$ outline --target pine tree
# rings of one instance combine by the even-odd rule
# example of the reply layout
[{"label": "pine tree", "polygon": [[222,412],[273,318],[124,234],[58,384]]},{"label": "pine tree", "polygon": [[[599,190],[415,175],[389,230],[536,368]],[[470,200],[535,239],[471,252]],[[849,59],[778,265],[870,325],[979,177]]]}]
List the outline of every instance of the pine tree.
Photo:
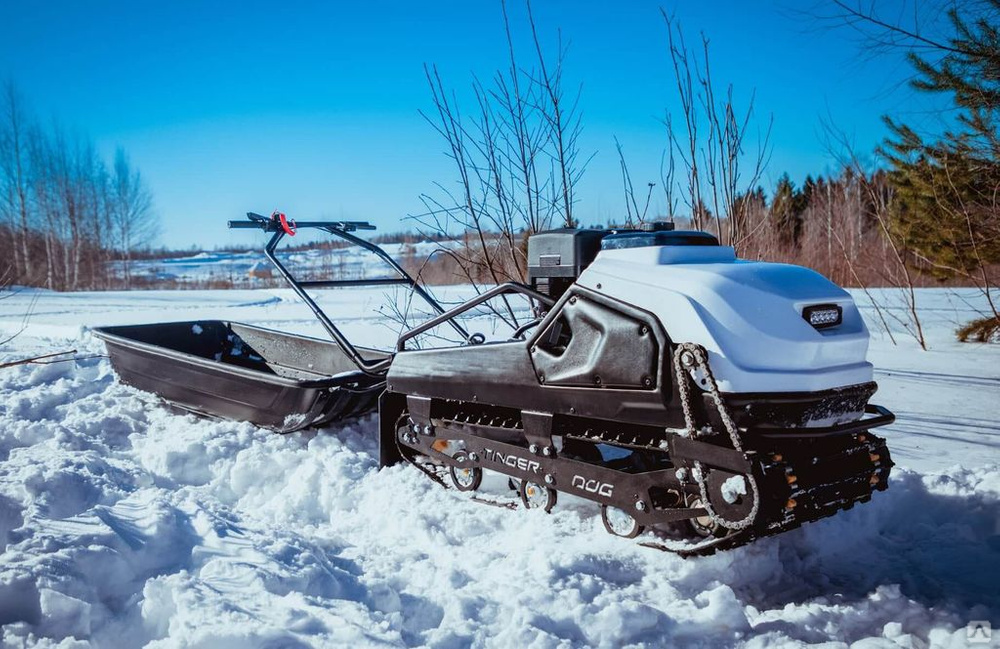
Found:
[{"label": "pine tree", "polygon": [[803,216],[807,205],[804,195],[795,188],[787,172],[778,179],[771,205],[771,216],[776,227],[780,238],[784,244],[798,245],[803,227]]},{"label": "pine tree", "polygon": [[[1000,325],[1000,318],[992,294],[997,284],[990,267],[1000,262],[1000,78],[1000,0],[957,6],[948,12],[954,34],[946,42],[936,43],[934,59],[911,52],[908,58],[918,74],[911,84],[917,90],[946,96],[956,109],[953,126],[933,138],[920,135],[913,127],[885,117],[892,134],[883,148],[891,165],[889,177],[895,191],[892,212],[893,232],[940,277],[957,276],[972,280],[982,288],[993,310],[994,327]],[[962,13],[980,10],[977,18]]]},{"label": "pine tree", "polygon": [[817,184],[812,177],[810,173],[805,179],[801,193],[802,193],[802,203],[806,208],[811,203],[813,195],[817,188]]}]

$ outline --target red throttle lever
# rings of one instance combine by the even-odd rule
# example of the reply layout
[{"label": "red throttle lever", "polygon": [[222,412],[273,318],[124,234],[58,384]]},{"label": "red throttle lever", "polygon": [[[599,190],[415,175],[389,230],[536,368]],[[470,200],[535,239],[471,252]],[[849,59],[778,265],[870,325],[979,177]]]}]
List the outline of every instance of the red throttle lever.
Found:
[{"label": "red throttle lever", "polygon": [[272,214],[271,218],[278,220],[284,232],[290,236],[295,236],[296,232],[296,226],[294,220],[289,221],[284,213],[278,212],[276,209]]}]

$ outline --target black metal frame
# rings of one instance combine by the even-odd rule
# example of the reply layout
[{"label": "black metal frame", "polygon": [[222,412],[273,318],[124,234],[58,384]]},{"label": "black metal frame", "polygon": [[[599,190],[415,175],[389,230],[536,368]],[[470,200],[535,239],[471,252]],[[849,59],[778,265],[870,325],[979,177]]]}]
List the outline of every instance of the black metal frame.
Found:
[{"label": "black metal frame", "polygon": [[[454,308],[442,313],[436,317],[403,333],[397,341],[397,351],[405,351],[405,342],[446,322],[451,322],[455,327],[454,318],[472,308],[499,296],[511,293],[519,293],[537,301],[550,308],[555,304],[555,300],[530,288],[522,283],[508,282],[499,285]],[[535,319],[518,328],[515,332],[515,337],[523,333],[525,329],[541,320]],[[465,336],[472,342],[471,337]]]},{"label": "black metal frame", "polygon": [[761,427],[753,427],[748,429],[748,435],[765,438],[778,439],[803,438],[815,439],[864,432],[870,429],[891,424],[895,421],[895,415],[885,407],[874,404],[866,404],[864,414],[877,416],[867,418],[863,417],[855,421],[824,427],[805,427],[777,429]]},{"label": "black metal frame", "polygon": [[[483,426],[468,426],[431,418],[428,434],[410,435],[405,431],[394,430],[392,441],[382,438],[381,444],[396,442],[446,466],[459,466],[459,461],[434,447],[436,442],[453,440],[461,443],[467,453],[465,462],[482,469],[488,469],[519,480],[526,480],[605,505],[615,506],[628,512],[642,525],[653,525],[674,522],[706,514],[704,509],[679,506],[667,507],[656,506],[651,490],[658,488],[672,488],[679,492],[694,491],[694,485],[683,485],[679,481],[674,467],[655,469],[633,473],[572,458],[553,452],[549,456],[532,453],[528,448],[482,435]],[[509,461],[504,463],[490,461],[491,454],[499,452]],[[610,491],[597,491],[596,484],[613,487]],[[642,510],[635,507],[636,501],[644,503]],[[402,440],[402,433],[409,436],[409,442]],[[750,464],[746,463],[746,472],[750,471]],[[588,490],[587,484],[596,486]]]},{"label": "black metal frame", "polygon": [[[454,316],[464,311],[461,307],[447,311],[394,260],[377,245],[349,233],[359,230],[376,230],[375,226],[366,222],[348,221],[304,221],[293,224],[297,229],[310,228],[319,229],[371,252],[387,264],[399,275],[395,278],[306,281],[298,281],[275,255],[277,245],[289,233],[277,218],[270,218],[248,211],[246,221],[228,221],[228,227],[232,229],[259,229],[273,234],[265,247],[265,255],[299,297],[303,300],[333,339],[361,371],[369,375],[380,376],[386,373],[392,360],[392,356],[383,359],[371,360],[364,358],[354,345],[349,341],[307,292],[305,288],[337,288],[357,286],[387,286],[398,285],[407,286],[419,295],[440,315],[432,321],[433,325],[423,327],[419,333],[447,321],[463,339],[472,342],[472,337],[462,326],[453,320]],[[476,305],[467,303],[469,307]]]}]

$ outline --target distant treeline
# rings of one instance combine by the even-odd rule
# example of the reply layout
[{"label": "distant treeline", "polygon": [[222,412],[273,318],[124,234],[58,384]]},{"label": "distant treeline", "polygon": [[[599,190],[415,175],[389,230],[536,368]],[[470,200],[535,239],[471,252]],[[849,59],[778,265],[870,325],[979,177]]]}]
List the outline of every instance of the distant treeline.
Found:
[{"label": "distant treeline", "polygon": [[[811,267],[840,285],[850,287],[900,286],[906,283],[903,273],[910,269],[913,286],[968,285],[968,280],[952,275],[944,277],[934,275],[934,265],[905,249],[906,266],[899,264],[889,238],[884,236],[883,227],[888,227],[886,212],[894,199],[894,190],[885,171],[865,173],[847,167],[833,177],[808,176],[799,187],[786,174],[781,176],[770,196],[761,188],[737,196],[734,202],[741,215],[744,234],[738,245],[741,258],[790,263]],[[458,255],[440,254],[429,260],[412,258],[405,261],[431,283],[490,283],[492,276],[489,264],[505,266],[503,272],[513,279],[523,279],[523,269],[506,260],[525,258],[527,235],[523,229],[515,231],[510,239],[518,249],[512,254],[506,254],[506,238],[487,230],[482,243],[473,229],[455,237],[464,242]],[[677,229],[699,228],[717,234],[724,243],[733,243],[728,218],[716,219],[711,209],[701,205],[701,223],[695,225],[687,213],[679,211],[673,214],[623,214],[623,218],[605,223],[584,223],[580,227],[599,228],[636,228],[655,220],[673,221]],[[422,234],[415,240],[427,240]]]},{"label": "distant treeline", "polygon": [[[145,261],[188,257],[207,250],[205,247],[170,248],[162,246],[159,247],[145,247],[134,250],[131,254],[132,261]],[[410,231],[396,231],[398,232],[380,233],[367,239],[377,244],[413,244],[431,241],[444,241],[453,238],[445,235],[433,234],[426,235]],[[293,244],[291,239],[286,239],[280,250],[291,252],[309,249],[327,249],[332,250],[345,248],[349,246],[347,242],[337,239],[314,241]],[[253,245],[249,244],[214,246],[213,251],[240,252],[262,251],[264,239]]]}]

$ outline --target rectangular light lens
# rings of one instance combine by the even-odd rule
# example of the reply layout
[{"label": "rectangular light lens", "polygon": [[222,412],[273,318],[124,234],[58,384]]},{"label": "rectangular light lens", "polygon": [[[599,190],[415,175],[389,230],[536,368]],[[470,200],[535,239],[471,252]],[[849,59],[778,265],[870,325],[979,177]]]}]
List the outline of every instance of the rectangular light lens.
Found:
[{"label": "rectangular light lens", "polygon": [[816,329],[821,329],[835,326],[841,323],[842,317],[842,308],[838,305],[828,305],[814,305],[807,307],[803,310],[803,318]]}]

